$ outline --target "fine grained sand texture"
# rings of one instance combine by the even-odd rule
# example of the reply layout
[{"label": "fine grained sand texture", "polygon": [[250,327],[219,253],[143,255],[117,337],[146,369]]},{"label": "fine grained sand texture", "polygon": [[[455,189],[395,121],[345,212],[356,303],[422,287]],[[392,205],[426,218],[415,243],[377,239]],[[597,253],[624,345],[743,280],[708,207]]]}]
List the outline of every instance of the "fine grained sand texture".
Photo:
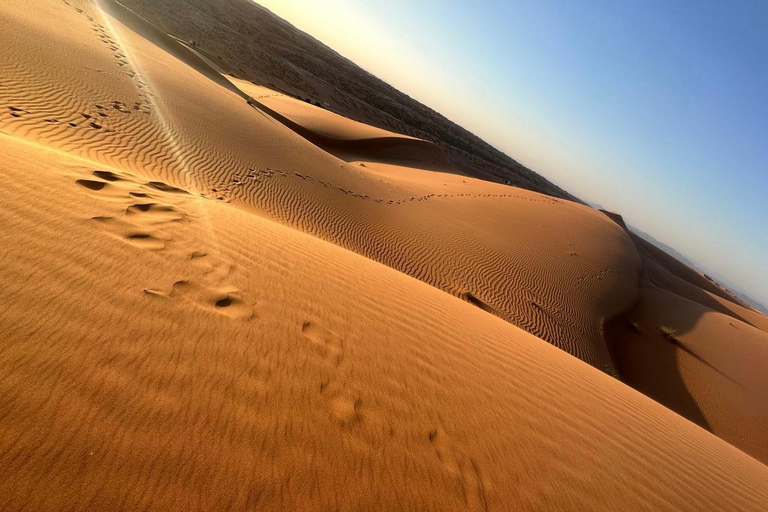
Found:
[{"label": "fine grained sand texture", "polygon": [[[112,1],[43,0],[32,4],[16,0],[0,4],[0,277],[5,286],[0,298],[0,499],[2,510],[765,510],[768,502],[765,434],[760,363],[766,360],[764,318],[662,261],[656,270],[621,224],[584,205],[457,175],[436,147],[416,139],[367,127],[246,82],[221,76],[196,54]],[[653,330],[662,320],[680,331],[674,343]],[[626,326],[635,323],[648,342],[639,347]],[[742,371],[744,357],[754,360],[750,371]],[[607,374],[622,378],[658,403]]]},{"label": "fine grained sand texture", "polygon": [[[140,23],[113,6],[108,10],[121,15],[119,19],[79,13],[72,7],[43,3],[65,20],[64,29],[50,26],[43,15],[30,20],[26,12],[12,13],[16,24],[6,24],[9,58],[3,67],[8,105],[26,110],[18,117],[4,115],[6,132],[166,182],[245,209],[312,234],[370,258],[476,304],[602,369],[612,370],[602,334],[602,320],[627,309],[635,299],[640,262],[636,249],[622,229],[591,208],[527,191],[418,168],[387,165],[401,162],[399,151],[379,168],[359,159],[347,161],[316,146],[268,114],[252,106],[218,82],[167,53],[119,21],[134,27]],[[32,65],[43,70],[45,80],[23,74]],[[70,38],[71,44],[49,44],[52,38]],[[431,163],[434,147],[425,143],[427,157]]]}]

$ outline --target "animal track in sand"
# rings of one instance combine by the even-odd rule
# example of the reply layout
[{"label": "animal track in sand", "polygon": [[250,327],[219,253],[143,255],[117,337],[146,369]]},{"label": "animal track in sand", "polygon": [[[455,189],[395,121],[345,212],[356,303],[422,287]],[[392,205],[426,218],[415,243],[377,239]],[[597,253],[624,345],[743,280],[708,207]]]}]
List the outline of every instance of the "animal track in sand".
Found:
[{"label": "animal track in sand", "polygon": [[[137,82],[137,86],[140,90],[138,96],[141,101],[135,103],[139,105],[147,101],[147,96],[153,94],[145,90],[146,84],[139,77],[140,75],[132,68],[127,56],[120,46],[116,38],[110,34],[105,26],[95,21],[94,17],[87,14],[81,9],[73,7],[67,0],[63,0],[65,4],[73,8],[80,14],[86,17],[90,23],[92,31],[96,34],[100,41],[108,47],[108,51],[112,52],[118,66],[125,71],[129,78]],[[131,113],[122,102],[115,102],[114,108],[119,111],[127,114]],[[152,112],[146,107],[140,107],[138,108],[134,106],[134,110],[147,114]],[[108,117],[107,113],[98,113],[102,117]],[[98,110],[105,110],[103,106],[97,105]],[[105,129],[105,131],[110,133],[115,130],[110,129]],[[101,129],[101,127],[91,126],[95,129]]]},{"label": "animal track in sand", "polygon": [[604,268],[592,274],[588,275],[582,275],[576,279],[577,284],[583,284],[584,282],[595,281],[599,281],[603,279],[608,277],[609,275],[617,273],[617,270],[613,268]]},{"label": "animal track in sand", "polygon": [[[97,111],[93,113],[74,111],[70,113],[61,113],[56,117],[42,117],[39,113],[35,113],[16,106],[7,106],[7,112],[11,119],[4,119],[3,111],[0,109],[0,122],[16,120],[30,124],[45,124],[48,128],[58,125],[62,127],[77,128],[86,128],[106,134],[116,133],[116,129],[109,126],[110,119],[105,107],[100,104],[95,104]],[[147,115],[152,114],[145,93],[139,93],[139,101],[135,101],[132,106],[116,99],[112,104],[112,108],[126,115],[141,113]]]}]

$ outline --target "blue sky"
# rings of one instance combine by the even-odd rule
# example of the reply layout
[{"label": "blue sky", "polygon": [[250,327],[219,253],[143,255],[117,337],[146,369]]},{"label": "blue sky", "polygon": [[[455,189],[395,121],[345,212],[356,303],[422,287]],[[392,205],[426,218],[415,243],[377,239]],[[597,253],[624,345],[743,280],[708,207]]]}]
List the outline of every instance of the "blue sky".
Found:
[{"label": "blue sky", "polygon": [[705,271],[728,278],[763,303],[768,303],[768,1],[553,1],[363,0],[258,0],[262,4],[398,88],[439,111],[518,160],[582,198],[623,214],[626,220],[699,262]]}]

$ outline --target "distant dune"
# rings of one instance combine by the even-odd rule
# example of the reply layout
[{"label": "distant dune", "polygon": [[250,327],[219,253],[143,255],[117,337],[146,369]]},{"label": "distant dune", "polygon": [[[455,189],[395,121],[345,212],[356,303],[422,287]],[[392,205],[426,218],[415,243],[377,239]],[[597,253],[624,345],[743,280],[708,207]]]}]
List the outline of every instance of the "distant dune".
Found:
[{"label": "distant dune", "polygon": [[[618,373],[623,381],[762,461],[768,462],[768,380],[764,370],[764,363],[768,358],[768,318],[743,304],[734,296],[705,277],[634,234],[630,233],[643,260],[643,275],[640,285],[640,296],[634,308],[612,319],[607,326],[606,334]],[[622,219],[615,214],[609,216],[625,227]]]},{"label": "distant dune", "polygon": [[323,105],[348,118],[438,144],[445,152],[455,168],[469,176],[513,185],[565,199],[576,200],[573,196],[438,113],[391,86],[251,0],[165,0],[161,2],[146,0],[123,0],[126,4],[160,27],[185,41],[194,41],[196,50],[206,55],[225,72],[256,79],[258,83],[319,105]]},{"label": "distant dune", "polygon": [[[194,45],[180,41],[144,19],[149,3],[102,0],[13,0],[0,3],[0,239],[0,463],[2,510],[415,510],[712,510],[763,511],[768,507],[766,375],[768,319],[661,251],[628,232],[620,216],[552,195],[473,178],[442,141],[390,127],[361,124],[286,94]],[[213,18],[195,24],[219,33]],[[178,11],[179,21],[201,12]]]},{"label": "distant dune", "polygon": [[[722,284],[717,282],[710,276],[703,274],[704,278],[708,280],[722,292],[728,293],[729,300],[745,305],[747,307],[758,310],[761,314],[768,314],[768,307],[760,303],[742,290],[738,289],[733,283],[723,280]],[[694,269],[701,267],[674,249],[663,243],[658,241],[650,235],[634,227],[630,227],[631,231],[660,250],[665,252],[674,259]],[[723,279],[718,277],[718,280]]]}]

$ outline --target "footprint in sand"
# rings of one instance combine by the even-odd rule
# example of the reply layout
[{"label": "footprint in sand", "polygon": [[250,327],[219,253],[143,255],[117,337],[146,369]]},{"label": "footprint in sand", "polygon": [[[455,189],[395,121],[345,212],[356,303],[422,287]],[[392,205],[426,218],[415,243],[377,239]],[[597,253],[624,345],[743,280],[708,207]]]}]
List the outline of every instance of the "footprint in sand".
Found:
[{"label": "footprint in sand", "polygon": [[[153,203],[138,203],[130,204],[127,199],[140,196],[147,197],[145,193],[133,191],[129,191],[132,182],[139,187],[139,183],[108,170],[95,170],[91,172],[95,179],[84,178],[76,180],[76,184],[94,192],[100,193],[96,196],[105,201],[129,203],[125,210],[125,215],[119,218],[106,216],[93,217],[93,219],[109,226],[114,234],[132,245],[151,250],[159,250],[165,247],[165,243],[170,240],[165,237],[159,236],[151,228],[160,224],[182,220],[184,216],[172,206]],[[137,213],[144,213],[141,217],[136,216]],[[116,182],[126,182],[122,186]]]},{"label": "footprint in sand", "polygon": [[22,114],[28,114],[29,112],[19,108],[11,106],[8,107],[10,114],[13,118],[18,118],[22,117]]},{"label": "footprint in sand", "polygon": [[[93,221],[103,226],[110,235],[116,237],[133,246],[147,251],[162,251],[172,240],[165,233],[181,222],[187,220],[187,215],[176,206],[185,201],[186,191],[159,181],[141,182],[126,175],[106,170],[93,170],[93,179],[83,178],[76,180],[77,184],[91,191],[100,192],[97,196],[105,201],[125,204],[122,215],[92,217]],[[254,317],[254,306],[238,288],[227,284],[231,266],[210,257],[206,250],[197,250],[187,254],[187,259],[199,260],[205,269],[192,278],[175,282],[170,291],[150,289],[144,289],[145,294],[153,297],[180,298],[191,302],[202,309],[240,321],[247,321]],[[137,187],[145,187],[152,192],[139,191]],[[145,200],[136,203],[137,198]]]},{"label": "footprint in sand", "polygon": [[304,322],[302,329],[302,333],[309,342],[317,354],[318,354],[328,363],[335,367],[339,367],[344,358],[343,343],[336,335],[316,324],[311,322]]},{"label": "footprint in sand", "polygon": [[167,184],[162,182],[148,182],[147,186],[160,191],[177,194],[190,194],[185,190],[181,189]]},{"label": "footprint in sand", "polygon": [[107,183],[102,181],[98,181],[85,179],[80,179],[75,182],[79,185],[93,191],[100,191],[104,189],[107,185]]},{"label": "footprint in sand", "polygon": [[320,382],[319,391],[327,399],[332,417],[344,425],[351,425],[362,421],[360,410],[362,403],[362,398],[345,384],[340,375],[339,369],[345,359],[344,343],[340,337],[328,330],[313,322],[304,322],[301,331],[312,350],[331,372]]},{"label": "footprint in sand", "polygon": [[[233,287],[211,287],[192,281],[185,280],[174,283],[171,293],[165,296],[181,297],[192,302],[202,309],[226,316],[234,320],[243,321],[251,320],[254,315],[254,307],[243,299],[240,290]],[[145,293],[151,293],[162,295],[161,291],[145,290]]]},{"label": "footprint in sand", "polygon": [[329,399],[332,414],[339,421],[346,425],[354,424],[360,420],[358,409],[362,402],[361,398],[343,391]]},{"label": "footprint in sand", "polygon": [[97,177],[103,180],[113,182],[122,180],[119,176],[112,172],[111,171],[95,170],[92,174]]},{"label": "footprint in sand", "polygon": [[166,246],[166,242],[171,240],[162,239],[154,236],[148,233],[138,232],[140,233],[132,233],[125,236],[125,241],[134,246],[143,249],[153,251],[158,251],[163,250]]},{"label": "footprint in sand", "polygon": [[473,458],[466,455],[453,446],[445,432],[440,429],[434,429],[428,434],[428,438],[434,449],[438,459],[443,466],[457,480],[468,510],[473,511],[488,511],[488,506],[485,483],[482,478],[479,466]]}]

